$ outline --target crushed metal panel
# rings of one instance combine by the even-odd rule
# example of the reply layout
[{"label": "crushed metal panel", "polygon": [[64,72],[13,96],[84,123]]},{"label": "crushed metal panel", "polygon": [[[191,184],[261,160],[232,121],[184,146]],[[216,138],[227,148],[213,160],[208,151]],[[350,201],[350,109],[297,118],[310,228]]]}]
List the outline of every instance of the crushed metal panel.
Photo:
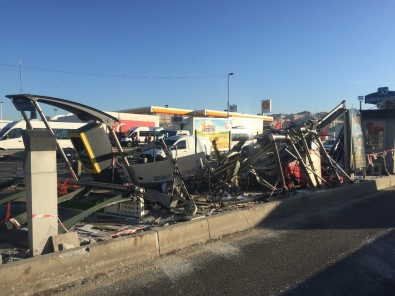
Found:
[{"label": "crushed metal panel", "polygon": [[[140,164],[132,164],[131,168],[134,172],[136,178],[135,183],[144,186],[153,186],[161,184],[165,182],[173,181],[174,171],[166,159],[162,161],[151,162]],[[178,168],[180,171],[183,178],[187,178],[195,176],[195,175],[203,172],[202,162],[205,158],[205,154],[203,152],[179,158],[176,160]]]}]

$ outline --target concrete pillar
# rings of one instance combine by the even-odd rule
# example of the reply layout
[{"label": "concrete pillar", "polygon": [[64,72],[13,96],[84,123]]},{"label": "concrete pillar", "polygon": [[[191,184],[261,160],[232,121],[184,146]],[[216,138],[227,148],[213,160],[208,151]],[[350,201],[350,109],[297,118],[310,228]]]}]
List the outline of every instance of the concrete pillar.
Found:
[{"label": "concrete pillar", "polygon": [[[304,160],[305,162],[307,167],[311,169],[311,170],[312,171],[308,170],[308,173],[312,181],[314,186],[317,186],[322,183],[321,176],[322,178],[321,165],[321,160],[320,156],[319,151],[315,149],[311,149],[309,152],[311,160],[312,160],[312,165],[310,162],[308,157],[307,156]],[[314,172],[319,176],[318,180],[318,184],[315,176],[313,172],[313,166],[314,168]]]},{"label": "concrete pillar", "polygon": [[48,131],[43,131],[27,130],[22,132],[23,139],[25,146],[24,169],[26,196],[26,200],[28,219],[28,235],[30,254],[33,256],[39,255],[53,251],[50,237],[58,234],[57,185],[56,147],[56,138]]}]

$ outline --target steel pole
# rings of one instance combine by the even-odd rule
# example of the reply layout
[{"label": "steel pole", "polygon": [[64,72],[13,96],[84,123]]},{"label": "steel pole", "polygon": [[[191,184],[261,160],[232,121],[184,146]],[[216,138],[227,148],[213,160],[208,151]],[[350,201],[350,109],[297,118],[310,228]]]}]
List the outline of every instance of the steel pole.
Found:
[{"label": "steel pole", "polygon": [[229,99],[229,79],[230,81],[229,77],[232,75],[234,75],[234,73],[229,73],[227,76],[227,117],[229,117],[230,106]]},{"label": "steel pole", "polygon": [[228,73],[227,80],[227,117],[229,117],[229,105],[230,107],[229,102],[229,75]]}]

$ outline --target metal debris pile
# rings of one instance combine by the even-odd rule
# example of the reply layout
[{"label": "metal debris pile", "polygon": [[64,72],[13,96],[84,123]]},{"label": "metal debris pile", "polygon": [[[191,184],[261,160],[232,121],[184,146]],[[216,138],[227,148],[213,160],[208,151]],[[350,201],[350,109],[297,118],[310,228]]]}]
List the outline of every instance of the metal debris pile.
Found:
[{"label": "metal debris pile", "polygon": [[[298,126],[292,125],[286,129],[276,130],[268,130],[264,133],[256,136],[253,143],[245,145],[245,141],[241,141],[228,152],[223,155],[216,149],[215,158],[212,162],[206,162],[201,173],[185,180],[177,186],[185,186],[184,191],[197,191],[201,192],[205,191],[212,202],[222,204],[233,200],[237,202],[241,195],[248,191],[259,192],[266,198],[279,193],[284,193],[290,190],[326,188],[337,186],[345,182],[353,182],[352,178],[345,172],[342,164],[337,163],[325,149],[319,138],[320,130],[329,124],[346,110],[343,102],[320,121],[309,121]],[[216,147],[216,142],[212,142],[215,149]]]},{"label": "metal debris pile", "polygon": [[[110,174],[88,178],[88,173],[78,179],[68,159],[64,157],[67,166],[71,171],[72,179],[60,179],[58,183],[59,232],[78,231],[82,243],[89,243],[132,234],[157,227],[161,227],[226,211],[238,209],[269,201],[276,197],[281,198],[299,190],[308,190],[323,189],[354,181],[344,169],[344,165],[334,160],[335,152],[328,153],[323,146],[319,137],[321,130],[346,111],[344,101],[320,120],[311,120],[299,125],[292,124],[286,128],[278,130],[270,129],[255,137],[254,141],[247,144],[244,139],[224,154],[219,152],[213,140],[214,154],[212,159],[200,159],[200,170],[192,174],[186,174],[180,170],[180,159],[174,159],[163,139],[154,144],[161,145],[167,157],[161,162],[167,162],[172,171],[171,180],[154,186],[142,186],[134,178],[133,165],[116,140],[118,156],[113,156],[112,166],[107,170]],[[12,213],[14,206],[24,195],[24,191],[16,191],[5,195],[0,200],[0,216],[2,232],[23,229],[28,217],[25,209]],[[59,102],[53,98],[33,97],[35,104],[41,100],[58,107],[67,103],[67,109],[80,108],[82,105],[63,100]],[[102,124],[110,122],[101,112],[84,106],[82,117],[91,116]],[[118,183],[110,182],[115,178],[107,178],[117,170]],[[33,99],[23,95],[13,98],[24,101]],[[107,125],[111,135],[115,132]],[[119,182],[130,177],[129,182]],[[340,151],[342,145],[336,145]]]}]

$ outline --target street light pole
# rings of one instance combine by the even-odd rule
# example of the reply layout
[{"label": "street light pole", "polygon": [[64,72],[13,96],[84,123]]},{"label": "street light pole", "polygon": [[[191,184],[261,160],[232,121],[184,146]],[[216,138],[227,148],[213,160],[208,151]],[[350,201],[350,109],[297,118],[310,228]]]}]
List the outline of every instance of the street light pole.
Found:
[{"label": "street light pole", "polygon": [[228,89],[227,96],[227,117],[229,117],[230,106],[229,101],[229,77],[232,75],[234,75],[234,73],[229,73],[227,76],[227,85]]},{"label": "street light pole", "polygon": [[3,118],[2,114],[3,112],[3,101],[0,101],[0,120],[4,119]]},{"label": "street light pole", "polygon": [[364,98],[363,96],[358,96],[358,98],[360,105],[360,112],[362,109],[362,102]]}]

